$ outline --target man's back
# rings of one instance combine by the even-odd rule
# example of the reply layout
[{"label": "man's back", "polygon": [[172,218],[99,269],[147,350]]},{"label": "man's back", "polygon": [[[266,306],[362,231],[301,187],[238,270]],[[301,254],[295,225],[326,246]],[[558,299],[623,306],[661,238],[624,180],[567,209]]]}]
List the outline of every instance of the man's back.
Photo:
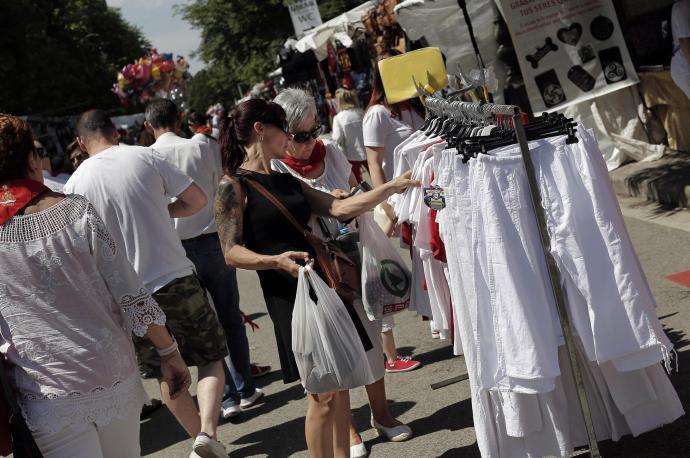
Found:
[{"label": "man's back", "polygon": [[113,146],[85,161],[72,176],[65,186],[65,192],[83,195],[93,203],[118,244],[125,249],[127,256],[144,283],[151,291],[155,291],[176,278],[190,275],[193,271],[192,263],[188,259],[174,229],[167,207],[170,197],[180,195],[193,181],[178,169],[170,165],[156,152],[149,148],[129,146]]},{"label": "man's back", "polygon": [[220,156],[214,153],[213,149],[207,144],[190,139],[185,139],[172,133],[167,133],[160,136],[152,146],[165,160],[179,169],[193,179],[196,184],[203,190],[208,199],[207,205],[195,215],[188,217],[174,219],[175,228],[181,240],[194,238],[200,235],[213,233],[217,231],[213,207],[213,203],[219,182],[222,176],[222,170]]}]

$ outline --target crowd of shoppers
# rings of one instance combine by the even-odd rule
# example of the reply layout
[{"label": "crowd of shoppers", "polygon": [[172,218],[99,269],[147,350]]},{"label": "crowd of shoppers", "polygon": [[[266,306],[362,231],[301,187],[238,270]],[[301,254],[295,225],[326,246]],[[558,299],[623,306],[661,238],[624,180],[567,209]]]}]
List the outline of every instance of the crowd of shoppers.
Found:
[{"label": "crowd of shoppers", "polygon": [[[383,101],[363,112],[352,89],[337,90],[333,140],[322,140],[314,97],[302,89],[287,89],[272,102],[256,99],[241,103],[227,116],[219,117],[215,130],[203,114],[193,114],[186,120],[194,136],[184,139],[180,112],[171,100],[152,100],[146,108],[141,147],[119,143],[119,133],[106,113],[95,108],[78,117],[76,139],[67,149],[71,174],[54,175],[42,149],[24,120],[0,113],[0,273],[0,350],[9,368],[26,423],[45,457],[139,457],[139,414],[147,401],[139,375],[158,377],[162,400],[194,441],[190,457],[225,457],[227,452],[216,436],[219,418],[231,419],[264,396],[253,380],[271,369],[251,364],[235,269],[257,270],[275,334],[283,381],[288,384],[300,379],[291,345],[291,324],[299,267],[308,264],[320,271],[312,246],[253,185],[258,183],[274,195],[302,225],[327,239],[336,237],[352,220],[416,183],[406,175],[388,181],[383,154],[393,147],[381,118],[391,125],[401,121]],[[344,304],[368,357],[368,373],[364,383],[371,407],[371,425],[392,442],[412,438],[413,431],[390,414],[386,397],[384,373],[411,370],[420,363],[396,355],[391,322],[369,321],[359,300]],[[312,457],[369,455],[351,418],[348,389],[324,393],[307,393],[306,440]],[[193,380],[186,366],[197,366],[196,402],[188,390]],[[367,178],[375,185],[369,192],[351,193]],[[412,128],[397,125],[400,137]],[[381,142],[368,142],[376,129]]]}]

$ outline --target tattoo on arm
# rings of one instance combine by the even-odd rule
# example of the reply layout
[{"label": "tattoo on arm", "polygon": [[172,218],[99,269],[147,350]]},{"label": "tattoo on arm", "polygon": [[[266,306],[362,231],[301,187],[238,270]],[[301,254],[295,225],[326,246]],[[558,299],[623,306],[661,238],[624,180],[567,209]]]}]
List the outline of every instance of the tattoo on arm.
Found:
[{"label": "tattoo on arm", "polygon": [[233,180],[223,178],[220,183],[214,204],[214,209],[217,227],[220,240],[224,253],[227,253],[233,246],[242,244],[243,208],[238,191],[238,184]]}]

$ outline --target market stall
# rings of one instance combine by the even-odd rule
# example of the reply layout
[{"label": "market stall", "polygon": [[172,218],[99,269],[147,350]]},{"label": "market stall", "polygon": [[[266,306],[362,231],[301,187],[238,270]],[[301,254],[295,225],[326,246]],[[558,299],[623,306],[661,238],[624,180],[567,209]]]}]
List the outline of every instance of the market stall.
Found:
[{"label": "market stall", "polygon": [[[642,103],[645,85],[638,85],[637,73],[649,68],[655,59],[664,59],[663,40],[641,40],[633,37],[648,36],[654,31],[661,36],[659,28],[671,2],[665,1],[642,5],[638,2],[616,1],[615,6],[609,1],[585,8],[585,1],[572,1],[555,5],[547,11],[537,8],[519,8],[520,2],[482,1],[466,2],[470,19],[475,32],[480,53],[486,66],[496,78],[496,84],[492,89],[495,101],[519,104],[525,111],[559,109],[595,131],[610,170],[630,160],[652,160],[660,158],[668,149],[667,144],[654,144],[647,131],[649,112]],[[467,25],[456,0],[407,0],[396,6],[396,16],[410,40],[424,39],[431,46],[439,46],[447,58],[449,73],[462,73],[467,79],[477,67],[477,59],[468,38]],[[683,148],[672,128],[669,137],[670,148]],[[612,78],[606,78],[603,69],[608,67],[617,72]],[[628,33],[630,28],[648,33]],[[508,5],[509,11],[501,11],[501,4]],[[530,20],[520,20],[525,14]],[[663,66],[669,62],[656,62]],[[531,43],[540,39],[543,43]]]}]

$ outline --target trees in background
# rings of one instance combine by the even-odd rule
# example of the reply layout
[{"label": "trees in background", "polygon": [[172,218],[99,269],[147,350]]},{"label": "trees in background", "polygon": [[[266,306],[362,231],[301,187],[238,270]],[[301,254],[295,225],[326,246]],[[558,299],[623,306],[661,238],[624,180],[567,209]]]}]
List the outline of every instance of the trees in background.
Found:
[{"label": "trees in background", "polygon": [[125,64],[144,55],[150,46],[141,31],[124,20],[118,10],[107,6],[104,0],[11,0],[0,2],[0,111],[16,114],[40,114],[51,115],[74,114],[91,107],[110,109],[120,107],[117,98],[110,90],[115,81],[117,70]]},{"label": "trees in background", "polygon": [[[237,85],[242,83],[247,90],[247,85],[264,80],[267,74],[277,67],[276,56],[281,46],[294,32],[288,9],[282,0],[265,0],[257,1],[235,0],[199,0],[177,6],[177,12],[195,28],[201,31],[201,43],[197,52],[199,57],[207,64],[207,68],[195,75],[189,94],[189,105],[192,109],[204,110],[213,103],[221,102],[228,106],[238,95]],[[361,4],[364,0],[317,0],[322,19],[326,21]]]}]

